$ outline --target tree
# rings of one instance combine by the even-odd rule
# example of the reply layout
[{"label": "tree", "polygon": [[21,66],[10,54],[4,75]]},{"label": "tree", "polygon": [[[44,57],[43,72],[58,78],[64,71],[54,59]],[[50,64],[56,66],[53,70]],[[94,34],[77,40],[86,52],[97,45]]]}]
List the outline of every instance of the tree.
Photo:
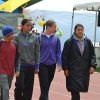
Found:
[{"label": "tree", "polygon": [[43,1],[41,0],[32,0],[28,2],[27,5],[28,6],[29,6],[36,3],[40,1]]},{"label": "tree", "polygon": [[9,0],[1,0],[5,2]]}]

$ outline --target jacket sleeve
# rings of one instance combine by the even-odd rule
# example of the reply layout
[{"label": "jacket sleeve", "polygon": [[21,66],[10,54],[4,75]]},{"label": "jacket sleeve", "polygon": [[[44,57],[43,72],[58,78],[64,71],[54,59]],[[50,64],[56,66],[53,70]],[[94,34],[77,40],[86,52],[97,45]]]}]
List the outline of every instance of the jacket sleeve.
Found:
[{"label": "jacket sleeve", "polygon": [[57,36],[57,42],[56,55],[57,61],[57,65],[60,65],[61,67],[61,43],[59,38]]},{"label": "jacket sleeve", "polygon": [[20,60],[18,48],[17,37],[14,39],[14,43],[16,47],[16,51],[15,62],[15,72],[18,71],[20,71]]},{"label": "jacket sleeve", "polygon": [[39,69],[40,59],[40,47],[39,42],[37,37],[36,37],[35,50],[35,69]]},{"label": "jacket sleeve", "polygon": [[94,67],[95,69],[97,65],[96,59],[95,50],[93,45],[91,41],[89,39],[88,42],[89,40],[89,44],[90,56],[90,66]]},{"label": "jacket sleeve", "polygon": [[15,65],[15,72],[18,71],[20,71],[20,62],[18,49],[16,46],[16,52]]},{"label": "jacket sleeve", "polygon": [[62,52],[62,66],[63,70],[64,70],[68,69],[69,65],[69,62],[68,64],[69,60],[68,61],[70,54],[71,43],[70,43],[68,39],[64,44],[64,46]]}]

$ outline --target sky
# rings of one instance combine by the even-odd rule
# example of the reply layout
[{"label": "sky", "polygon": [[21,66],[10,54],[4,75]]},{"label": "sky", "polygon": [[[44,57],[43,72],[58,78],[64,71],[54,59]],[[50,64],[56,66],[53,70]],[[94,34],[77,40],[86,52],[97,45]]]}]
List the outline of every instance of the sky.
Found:
[{"label": "sky", "polygon": [[0,4],[4,3],[2,2],[4,1],[0,0]]}]

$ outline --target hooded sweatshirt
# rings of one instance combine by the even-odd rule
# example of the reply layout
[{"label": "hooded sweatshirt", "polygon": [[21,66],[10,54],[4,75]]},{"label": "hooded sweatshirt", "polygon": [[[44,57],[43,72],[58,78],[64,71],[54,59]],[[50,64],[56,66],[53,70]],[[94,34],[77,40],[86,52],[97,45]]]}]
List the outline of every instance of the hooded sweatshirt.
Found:
[{"label": "hooded sweatshirt", "polygon": [[39,67],[39,63],[40,59],[39,61],[40,57],[40,49],[38,41],[37,36],[31,33],[28,33],[26,34],[22,32],[20,33],[16,36],[15,37],[15,41],[17,42],[19,54],[20,59],[20,63],[22,67],[29,67],[29,68],[34,66],[35,64],[35,68],[38,69]]}]

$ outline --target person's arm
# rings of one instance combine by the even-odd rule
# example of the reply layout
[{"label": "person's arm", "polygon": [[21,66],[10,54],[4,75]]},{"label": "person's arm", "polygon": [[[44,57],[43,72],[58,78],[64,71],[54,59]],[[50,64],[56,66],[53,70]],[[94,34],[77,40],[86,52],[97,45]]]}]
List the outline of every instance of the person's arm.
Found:
[{"label": "person's arm", "polygon": [[15,71],[16,77],[18,77],[20,73],[20,62],[18,50],[17,49],[16,53],[15,66]]},{"label": "person's arm", "polygon": [[90,56],[90,67],[93,67],[95,69],[97,65],[95,52],[94,47],[91,41],[89,39],[89,44]]},{"label": "person's arm", "polygon": [[39,69],[40,59],[40,47],[37,36],[36,38],[35,49],[35,73],[38,73]]},{"label": "person's arm", "polygon": [[68,60],[69,62],[68,58],[69,60],[70,52],[71,45],[68,41],[70,40],[67,40],[64,44],[64,46],[62,52],[62,68],[64,71],[64,75],[67,77],[69,74],[68,68],[69,66]]},{"label": "person's arm", "polygon": [[16,77],[18,77],[20,73],[20,62],[19,58],[20,60],[19,56],[18,47],[17,39],[18,38],[14,39],[14,43],[16,47],[16,51],[15,62],[15,71]]},{"label": "person's arm", "polygon": [[68,69],[69,65],[69,58],[71,51],[70,53],[71,49],[70,51],[71,45],[71,43],[67,41],[69,41],[68,39],[64,44],[64,46],[62,52],[62,66],[63,70],[64,70]]},{"label": "person's arm", "polygon": [[56,54],[57,62],[57,66],[61,66],[61,43],[59,38],[57,36],[57,41],[56,50]]},{"label": "person's arm", "polygon": [[95,70],[97,65],[96,61],[96,57],[94,47],[91,41],[89,40],[88,39],[89,44],[90,56],[90,74],[93,74]]}]

